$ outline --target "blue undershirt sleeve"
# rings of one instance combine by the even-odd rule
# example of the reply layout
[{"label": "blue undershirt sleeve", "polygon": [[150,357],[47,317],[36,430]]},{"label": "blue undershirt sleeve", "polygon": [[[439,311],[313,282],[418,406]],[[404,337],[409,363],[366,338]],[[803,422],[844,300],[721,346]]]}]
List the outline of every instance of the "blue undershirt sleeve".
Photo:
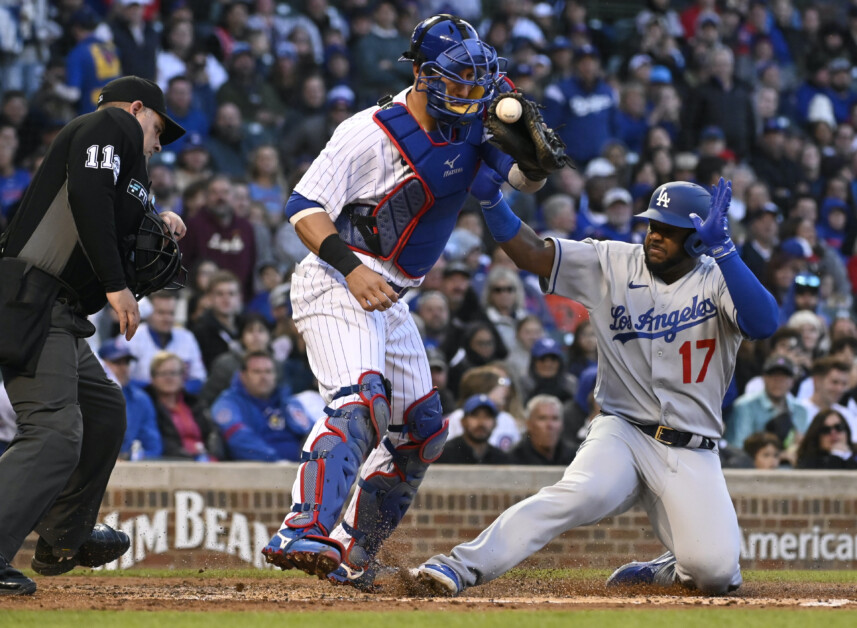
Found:
[{"label": "blue undershirt sleeve", "polygon": [[321,207],[320,203],[309,199],[296,192],[292,192],[285,206],[285,213],[287,218],[290,218],[301,211],[312,208]]},{"label": "blue undershirt sleeve", "polygon": [[750,339],[760,339],[769,337],[776,331],[778,324],[778,307],[774,298],[763,286],[738,255],[730,255],[717,263],[721,271],[738,314],[737,319],[740,328]]}]

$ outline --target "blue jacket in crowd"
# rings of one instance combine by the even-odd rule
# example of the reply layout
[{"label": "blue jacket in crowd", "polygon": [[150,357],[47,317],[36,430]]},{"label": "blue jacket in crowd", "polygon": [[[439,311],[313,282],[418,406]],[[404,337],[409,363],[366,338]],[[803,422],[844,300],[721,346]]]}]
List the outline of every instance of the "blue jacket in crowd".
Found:
[{"label": "blue jacket in crowd", "polygon": [[[136,459],[156,458],[160,457],[163,451],[163,445],[161,435],[158,427],[154,405],[148,394],[140,387],[131,383],[121,388],[126,402],[127,426],[124,439],[120,451],[121,455],[134,453]],[[139,453],[130,451],[135,440],[140,442],[142,449]]]},{"label": "blue jacket in crowd", "polygon": [[317,409],[307,407],[300,396],[291,396],[287,387],[278,388],[268,399],[259,399],[251,396],[236,374],[231,386],[220,395],[212,406],[212,415],[219,428],[231,459],[236,460],[276,461],[283,460],[298,461],[303,441],[315,422]]},{"label": "blue jacket in crowd", "polygon": [[604,145],[609,139],[617,136],[616,129],[617,104],[613,89],[604,81],[599,79],[590,90],[576,77],[572,77],[555,84],[549,85],[545,91],[545,106],[544,117],[546,124],[557,131],[567,147],[567,153],[577,164],[582,165],[599,155]]}]

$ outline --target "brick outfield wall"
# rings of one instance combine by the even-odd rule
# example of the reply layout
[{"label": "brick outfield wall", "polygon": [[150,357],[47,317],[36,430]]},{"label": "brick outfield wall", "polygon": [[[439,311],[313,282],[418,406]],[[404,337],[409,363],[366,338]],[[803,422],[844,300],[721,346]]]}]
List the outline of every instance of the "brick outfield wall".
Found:
[{"label": "brick outfield wall", "polygon": [[[127,569],[135,567],[212,568],[231,566],[264,566],[258,551],[277,529],[291,502],[289,491],[298,466],[291,464],[259,465],[248,463],[120,463],[114,472],[98,519],[122,528],[132,536],[132,550],[109,568]],[[857,474],[850,472],[776,471],[770,472],[727,470],[725,474],[742,529],[742,567],[752,569],[778,568],[857,569]],[[406,518],[386,545],[382,557],[395,564],[414,565],[436,553],[449,551],[456,543],[472,539],[507,508],[561,478],[563,468],[542,467],[477,467],[436,465],[431,470]],[[536,567],[612,567],[632,559],[651,558],[663,552],[643,510],[636,507],[626,513],[563,534],[524,563]],[[32,534],[14,562],[21,567],[28,566],[36,536]]]}]

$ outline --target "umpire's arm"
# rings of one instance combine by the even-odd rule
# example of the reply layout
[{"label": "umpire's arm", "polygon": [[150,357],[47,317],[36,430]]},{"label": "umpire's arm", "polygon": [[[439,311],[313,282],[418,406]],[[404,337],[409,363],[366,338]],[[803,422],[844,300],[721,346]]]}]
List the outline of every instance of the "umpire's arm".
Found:
[{"label": "umpire's arm", "polygon": [[[108,302],[117,315],[121,333],[129,341],[135,333],[141,319],[137,303],[127,286],[119,249],[115,217],[117,196],[116,179],[119,173],[113,169],[143,158],[142,133],[139,139],[128,135],[112,117],[106,116],[98,126],[84,125],[71,142],[67,162],[67,191],[69,204],[81,246],[105,292]],[[115,155],[112,168],[103,167],[102,162]]]}]

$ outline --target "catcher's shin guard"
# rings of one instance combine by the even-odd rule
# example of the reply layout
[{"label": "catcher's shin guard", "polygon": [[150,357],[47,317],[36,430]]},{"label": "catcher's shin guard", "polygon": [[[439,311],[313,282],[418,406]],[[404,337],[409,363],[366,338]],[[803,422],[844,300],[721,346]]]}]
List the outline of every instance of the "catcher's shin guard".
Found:
[{"label": "catcher's shin guard", "polygon": [[381,545],[393,532],[409,508],[430,464],[441,455],[448,433],[448,422],[443,419],[440,400],[437,390],[433,391],[413,404],[405,412],[403,425],[399,428],[391,426],[389,431],[402,431],[404,443],[396,445],[389,435],[383,439],[382,444],[389,454],[390,459],[386,467],[376,470],[358,481],[358,493],[342,527],[350,538],[344,545],[343,563],[356,573],[370,566]]},{"label": "catcher's shin guard", "polygon": [[390,412],[388,384],[379,372],[366,372],[358,379],[358,384],[341,389],[334,399],[357,395],[356,400],[347,402],[337,408],[325,408],[327,418],[312,430],[301,457],[303,463],[299,471],[293,495],[298,502],[293,504],[292,511],[284,520],[283,527],[262,551],[268,561],[286,569],[295,567],[322,577],[338,567],[342,548],[339,543],[328,536],[340,513],[360,466],[370,450],[379,443],[389,424]]}]

